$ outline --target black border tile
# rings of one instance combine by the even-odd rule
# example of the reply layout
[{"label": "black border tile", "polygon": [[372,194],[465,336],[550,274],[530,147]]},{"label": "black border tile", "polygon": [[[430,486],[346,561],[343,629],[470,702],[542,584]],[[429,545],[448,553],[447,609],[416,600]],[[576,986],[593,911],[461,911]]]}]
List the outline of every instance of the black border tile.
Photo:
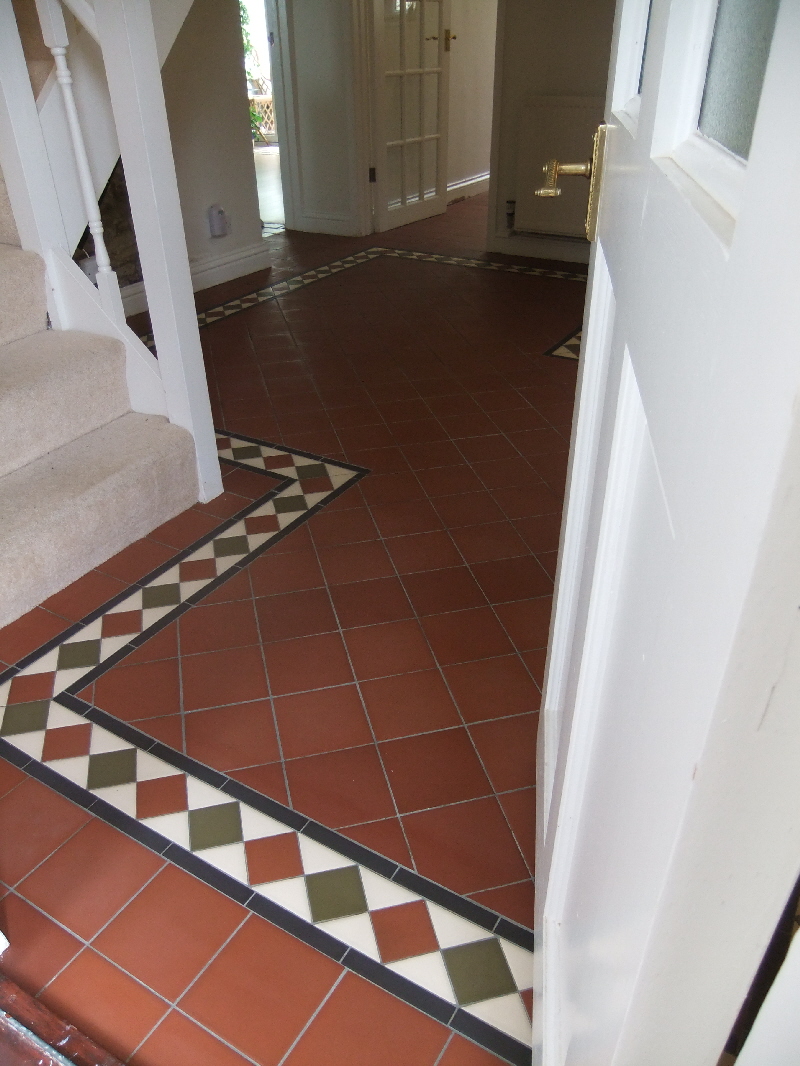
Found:
[{"label": "black border tile", "polygon": [[509,1036],[459,1007],[450,1022],[450,1027],[462,1035],[516,1066],[532,1066],[532,1049],[514,1038]]},{"label": "black border tile", "polygon": [[457,1009],[455,1005],[413,982],[359,951],[351,947],[341,962],[350,970],[445,1025],[449,1025],[450,1021]]}]

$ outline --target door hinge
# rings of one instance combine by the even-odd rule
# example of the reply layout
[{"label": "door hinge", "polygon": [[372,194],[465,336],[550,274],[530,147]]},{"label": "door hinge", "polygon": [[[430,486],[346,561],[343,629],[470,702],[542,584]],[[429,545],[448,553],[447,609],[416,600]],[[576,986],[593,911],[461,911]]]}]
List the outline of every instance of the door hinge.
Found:
[{"label": "door hinge", "polygon": [[376,167],[369,167],[369,183],[376,183],[377,179],[376,174]]}]

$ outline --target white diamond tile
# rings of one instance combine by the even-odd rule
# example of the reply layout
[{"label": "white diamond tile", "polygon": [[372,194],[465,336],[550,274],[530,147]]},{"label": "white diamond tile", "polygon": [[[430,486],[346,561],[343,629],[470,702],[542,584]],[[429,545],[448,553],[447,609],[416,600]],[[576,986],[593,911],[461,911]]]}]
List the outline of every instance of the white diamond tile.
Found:
[{"label": "white diamond tile", "polygon": [[187,787],[188,805],[190,810],[219,805],[226,802],[234,802],[231,798],[226,796],[217,789],[194,777],[187,775]]},{"label": "white diamond tile", "polygon": [[57,667],[57,663],[60,645],[47,652],[24,668],[19,671],[20,675],[27,676],[48,672],[55,671]]},{"label": "white diamond tile", "polygon": [[380,961],[380,957],[377,944],[369,914],[365,913],[316,923],[318,927],[352,947],[360,951],[376,961]]},{"label": "white diamond tile", "polygon": [[273,882],[257,886],[253,886],[255,891],[311,923],[311,914],[304,877],[297,877]]},{"label": "white diamond tile", "polygon": [[439,951],[387,964],[388,968],[430,991],[455,1005],[456,1001],[443,959]]},{"label": "white diamond tile", "polygon": [[170,776],[182,775],[182,771],[145,751],[140,750],[137,757],[137,781],[152,780]]},{"label": "white diamond tile", "polygon": [[195,854],[222,871],[247,884],[247,872],[244,844],[230,844],[207,849],[198,850]]},{"label": "white diamond tile", "polygon": [[515,983],[519,989],[527,989],[533,987],[533,954],[525,949],[502,938],[497,937]]},{"label": "white diamond tile", "polygon": [[189,838],[189,827],[188,814],[184,812],[179,812],[146,819],[141,819],[141,823],[168,838],[188,850],[190,845]]},{"label": "white diamond tile", "polygon": [[293,831],[284,824],[262,813],[257,811],[242,802],[240,805],[243,839],[247,841],[284,834]]},{"label": "white diamond tile", "polygon": [[54,695],[61,693],[77,681],[94,667],[81,667],[73,669],[57,671],[53,689]]},{"label": "white diamond tile", "polygon": [[339,854],[319,843],[300,834],[298,835],[299,843],[304,872],[308,874],[347,867],[353,865],[353,860]]},{"label": "white diamond tile", "polygon": [[485,939],[492,935],[486,930],[430,901],[426,901],[433,926],[440,948],[446,948]]},{"label": "white diamond tile", "polygon": [[89,755],[56,760],[51,761],[45,764],[69,780],[84,788],[87,786],[89,759]]},{"label": "white diamond tile", "polygon": [[516,992],[511,994],[463,1007],[464,1010],[529,1046],[532,1044],[532,1024],[521,998]]},{"label": "white diamond tile", "polygon": [[91,724],[86,719],[79,715],[55,702],[51,702],[49,708],[47,722],[47,728],[52,729]]},{"label": "white diamond tile", "polygon": [[404,904],[418,900],[419,896],[368,869],[361,867],[361,876],[367,902],[371,911]]},{"label": "white diamond tile", "polygon": [[90,753],[94,754],[117,751],[133,747],[128,740],[123,740],[97,725],[93,725],[90,746]]},{"label": "white diamond tile", "polygon": [[132,817],[136,817],[137,807],[136,783],[127,783],[119,785],[101,788],[92,790],[93,794],[105,800],[120,810]]},{"label": "white diamond tile", "polygon": [[45,730],[39,730],[28,733],[7,736],[3,739],[7,739],[10,743],[36,760],[41,761],[45,735]]}]

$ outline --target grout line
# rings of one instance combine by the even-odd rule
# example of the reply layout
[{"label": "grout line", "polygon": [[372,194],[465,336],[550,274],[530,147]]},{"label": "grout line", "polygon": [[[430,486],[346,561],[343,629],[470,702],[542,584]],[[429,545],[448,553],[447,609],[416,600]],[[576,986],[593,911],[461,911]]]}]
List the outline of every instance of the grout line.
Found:
[{"label": "grout line", "polygon": [[346,975],[347,969],[343,968],[342,971],[327,993],[318,1005],[287,1050],[275,1066],[282,1066],[286,1062],[296,1046],[311,1026]]}]

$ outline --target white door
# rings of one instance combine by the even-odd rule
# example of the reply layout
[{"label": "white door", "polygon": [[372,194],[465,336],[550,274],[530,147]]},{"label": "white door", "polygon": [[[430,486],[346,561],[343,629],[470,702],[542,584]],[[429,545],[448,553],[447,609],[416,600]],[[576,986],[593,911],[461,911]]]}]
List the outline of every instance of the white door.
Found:
[{"label": "white door", "polygon": [[373,68],[374,221],[376,231],[380,232],[444,212],[447,204],[447,144],[449,63],[451,35],[449,0],[373,0],[374,39]]},{"label": "white door", "polygon": [[773,0],[654,0],[633,0],[619,2],[606,119],[611,128],[593,258],[567,509],[542,719],[537,887],[541,971],[536,1060],[554,1066],[714,1066],[800,868],[800,164],[800,63],[800,0],[781,0]]}]

